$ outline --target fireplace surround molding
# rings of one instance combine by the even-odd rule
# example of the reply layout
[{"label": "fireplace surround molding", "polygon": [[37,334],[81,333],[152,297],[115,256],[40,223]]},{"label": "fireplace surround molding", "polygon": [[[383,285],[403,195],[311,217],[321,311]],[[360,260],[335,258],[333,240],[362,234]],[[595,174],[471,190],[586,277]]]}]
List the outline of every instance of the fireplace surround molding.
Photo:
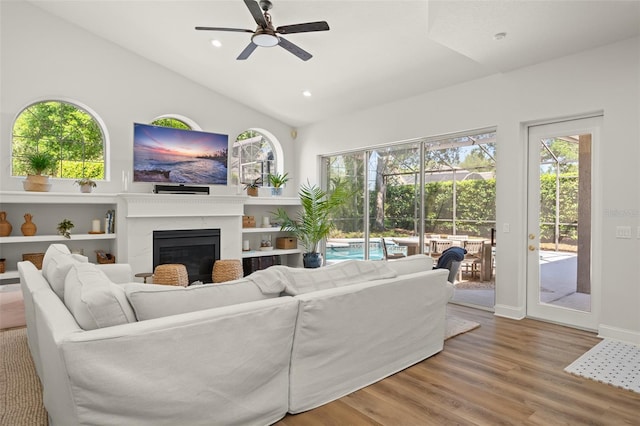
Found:
[{"label": "fireplace surround molding", "polygon": [[220,229],[220,258],[239,258],[242,251],[241,245],[242,221],[244,210],[245,196],[198,196],[178,194],[139,194],[127,193],[117,195],[118,212],[117,217],[117,229],[120,235],[126,235],[126,238],[117,237],[118,256],[131,264],[134,273],[152,272],[153,264],[153,231],[213,228]]}]

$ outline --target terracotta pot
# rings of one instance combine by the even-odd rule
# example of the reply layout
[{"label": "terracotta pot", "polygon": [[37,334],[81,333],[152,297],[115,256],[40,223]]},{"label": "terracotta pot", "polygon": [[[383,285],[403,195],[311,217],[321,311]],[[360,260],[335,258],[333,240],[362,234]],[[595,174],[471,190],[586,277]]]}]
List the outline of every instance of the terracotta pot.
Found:
[{"label": "terracotta pot", "polygon": [[37,230],[37,226],[32,222],[32,215],[28,213],[24,215],[25,221],[25,223],[21,226],[21,230],[24,236],[31,236],[35,235]]},{"label": "terracotta pot", "polygon": [[6,212],[1,210],[0,215],[0,237],[4,237],[10,235],[12,231],[12,225],[6,219]]}]

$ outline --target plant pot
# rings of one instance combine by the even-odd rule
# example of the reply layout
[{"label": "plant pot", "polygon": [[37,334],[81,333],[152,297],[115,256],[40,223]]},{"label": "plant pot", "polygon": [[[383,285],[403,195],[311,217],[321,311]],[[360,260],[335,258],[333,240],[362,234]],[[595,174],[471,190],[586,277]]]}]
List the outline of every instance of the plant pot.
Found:
[{"label": "plant pot", "polygon": [[281,196],[283,191],[283,188],[281,187],[273,187],[272,189],[271,187],[271,192],[272,196]]},{"label": "plant pot", "polygon": [[303,264],[305,268],[318,268],[322,266],[322,263],[323,259],[321,254],[319,253],[304,253],[303,256]]},{"label": "plant pot", "polygon": [[49,176],[43,175],[28,175],[26,179],[23,182],[23,187],[25,191],[36,192],[49,192],[51,188],[51,183],[49,183]]},{"label": "plant pot", "polygon": [[1,210],[0,215],[0,237],[4,237],[10,235],[12,231],[12,227],[11,223],[6,220],[6,212]]},{"label": "plant pot", "polygon": [[94,187],[90,184],[86,184],[84,185],[80,185],[80,189],[81,193],[91,193],[93,188]]},{"label": "plant pot", "polygon": [[247,190],[247,195],[249,196],[258,197],[259,189],[258,187],[248,187]]},{"label": "plant pot", "polygon": [[37,231],[37,227],[32,221],[32,215],[28,213],[24,215],[25,221],[22,225],[21,228],[22,234],[25,236],[31,236],[35,235]]}]

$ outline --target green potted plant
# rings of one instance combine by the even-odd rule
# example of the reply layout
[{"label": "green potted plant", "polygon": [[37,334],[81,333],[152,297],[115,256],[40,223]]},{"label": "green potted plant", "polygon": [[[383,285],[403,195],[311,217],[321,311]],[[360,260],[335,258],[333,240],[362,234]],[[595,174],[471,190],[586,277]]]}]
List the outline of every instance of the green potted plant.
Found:
[{"label": "green potted plant", "polygon": [[45,152],[36,152],[26,156],[27,167],[31,172],[23,182],[23,186],[26,191],[44,192],[48,192],[51,187],[48,176],[41,174],[54,167],[56,163],[55,157]]},{"label": "green potted plant", "polygon": [[346,200],[350,195],[344,183],[338,183],[330,193],[322,189],[316,185],[312,185],[308,183],[301,186],[299,193],[302,208],[297,213],[294,219],[290,218],[287,212],[280,207],[275,214],[276,219],[281,222],[281,230],[292,233],[300,242],[304,249],[303,261],[305,268],[315,268],[321,266],[322,258],[318,250],[319,243],[328,236],[334,225],[331,216]]},{"label": "green potted plant", "polygon": [[87,178],[81,178],[83,179],[76,180],[75,183],[76,184],[80,186],[80,191],[83,193],[91,193],[93,188],[97,187],[97,183],[91,179]]},{"label": "green potted plant", "polygon": [[247,195],[257,197],[258,195],[258,190],[262,183],[262,179],[263,178],[259,177],[248,183],[242,183],[245,185],[244,188],[247,192]]},{"label": "green potted plant", "polygon": [[69,232],[73,227],[74,229],[74,225],[70,220],[66,219],[65,219],[57,225],[57,230],[59,234],[68,239],[70,238],[70,232]]},{"label": "green potted plant", "polygon": [[275,173],[277,174],[269,174],[269,181],[272,187],[271,192],[273,196],[278,196],[282,195],[282,187],[287,183],[289,179],[288,177],[288,173],[284,173],[283,175]]}]

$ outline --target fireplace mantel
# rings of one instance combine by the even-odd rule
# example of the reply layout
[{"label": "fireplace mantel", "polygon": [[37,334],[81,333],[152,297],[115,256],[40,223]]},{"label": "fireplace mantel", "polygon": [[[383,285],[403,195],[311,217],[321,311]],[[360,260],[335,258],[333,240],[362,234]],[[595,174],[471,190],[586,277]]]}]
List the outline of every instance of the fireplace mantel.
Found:
[{"label": "fireplace mantel", "polygon": [[118,210],[121,216],[128,218],[177,217],[242,216],[244,203],[247,197],[241,196],[216,196],[181,194],[118,194],[119,203]]}]

